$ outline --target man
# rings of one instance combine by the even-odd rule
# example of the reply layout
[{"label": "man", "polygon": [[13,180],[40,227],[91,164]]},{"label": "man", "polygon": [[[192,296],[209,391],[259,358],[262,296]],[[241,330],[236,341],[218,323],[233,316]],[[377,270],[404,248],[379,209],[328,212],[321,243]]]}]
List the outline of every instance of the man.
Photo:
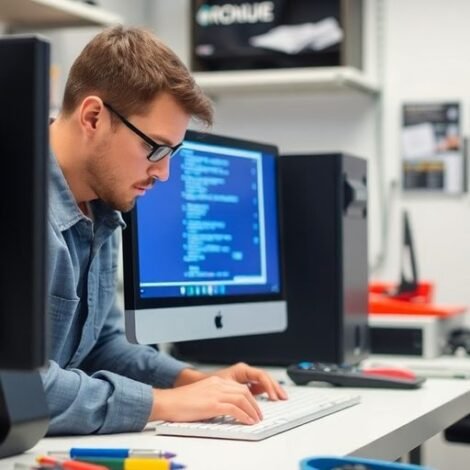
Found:
[{"label": "man", "polygon": [[116,304],[116,277],[119,243],[118,228],[125,226],[119,212],[132,210],[136,200],[154,185],[168,180],[170,155],[183,138],[190,119],[195,118],[210,126],[212,119],[212,105],[174,53],[147,31],[119,26],[103,31],[88,44],[72,66],[65,89],[63,104],[59,117],[50,125],[51,175],[49,221],[49,365],[42,375],[51,415],[49,434],[105,433],[141,430],[147,422],[159,419],[178,421],[203,419],[219,415],[231,415],[244,424],[257,423],[262,417],[253,395],[265,391],[272,400],[287,398],[285,393],[273,379],[261,370],[240,364],[208,374],[196,370],[148,346],[128,344],[122,326],[122,313]]}]

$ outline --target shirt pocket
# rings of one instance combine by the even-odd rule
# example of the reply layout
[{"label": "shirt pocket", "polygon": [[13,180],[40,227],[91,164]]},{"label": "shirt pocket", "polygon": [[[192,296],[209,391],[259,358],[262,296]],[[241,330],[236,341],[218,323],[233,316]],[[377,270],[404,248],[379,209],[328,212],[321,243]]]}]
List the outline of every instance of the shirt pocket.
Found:
[{"label": "shirt pocket", "polygon": [[48,313],[48,342],[49,358],[56,361],[59,364],[61,364],[65,358],[60,357],[66,340],[70,332],[80,299],[79,298],[69,299],[50,294],[48,296],[48,305],[47,309]]}]

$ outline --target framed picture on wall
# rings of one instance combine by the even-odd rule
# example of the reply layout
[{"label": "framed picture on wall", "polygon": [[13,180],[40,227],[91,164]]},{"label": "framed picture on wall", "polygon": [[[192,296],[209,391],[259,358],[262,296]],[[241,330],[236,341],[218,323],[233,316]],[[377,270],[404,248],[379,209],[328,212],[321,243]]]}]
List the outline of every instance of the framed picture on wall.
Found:
[{"label": "framed picture on wall", "polygon": [[363,0],[273,0],[269,1],[249,0],[191,0],[191,67],[193,71],[248,70],[288,68],[348,66],[363,69],[362,45],[363,41]]},{"label": "framed picture on wall", "polygon": [[465,164],[463,142],[461,131],[461,107],[459,102],[437,102],[432,103],[403,103],[402,116],[401,147],[402,151],[402,186],[404,191],[421,191],[454,194],[459,194],[466,191]]}]

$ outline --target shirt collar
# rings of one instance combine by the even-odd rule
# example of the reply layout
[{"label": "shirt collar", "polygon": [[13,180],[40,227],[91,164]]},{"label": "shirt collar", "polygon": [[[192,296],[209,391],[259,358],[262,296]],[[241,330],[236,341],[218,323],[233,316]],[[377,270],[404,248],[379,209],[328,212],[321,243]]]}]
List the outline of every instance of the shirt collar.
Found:
[{"label": "shirt collar", "polygon": [[[49,175],[50,180],[49,191],[49,203],[51,216],[54,218],[59,230],[64,231],[71,227],[81,220],[88,220],[79,208],[54,154],[50,151],[49,166]],[[112,228],[120,227],[125,228],[126,225],[122,218],[121,213],[112,209],[102,201],[96,200],[91,202],[91,205],[96,223],[104,223]]]}]

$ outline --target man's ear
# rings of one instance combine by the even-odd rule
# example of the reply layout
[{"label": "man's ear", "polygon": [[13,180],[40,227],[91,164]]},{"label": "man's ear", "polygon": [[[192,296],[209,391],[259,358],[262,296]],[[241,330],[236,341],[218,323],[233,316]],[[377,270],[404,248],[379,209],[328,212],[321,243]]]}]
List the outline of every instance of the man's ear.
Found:
[{"label": "man's ear", "polygon": [[102,101],[99,97],[95,96],[87,96],[82,102],[79,109],[79,120],[81,127],[86,134],[90,135],[94,134],[97,130],[102,121],[103,117],[104,106]]}]

